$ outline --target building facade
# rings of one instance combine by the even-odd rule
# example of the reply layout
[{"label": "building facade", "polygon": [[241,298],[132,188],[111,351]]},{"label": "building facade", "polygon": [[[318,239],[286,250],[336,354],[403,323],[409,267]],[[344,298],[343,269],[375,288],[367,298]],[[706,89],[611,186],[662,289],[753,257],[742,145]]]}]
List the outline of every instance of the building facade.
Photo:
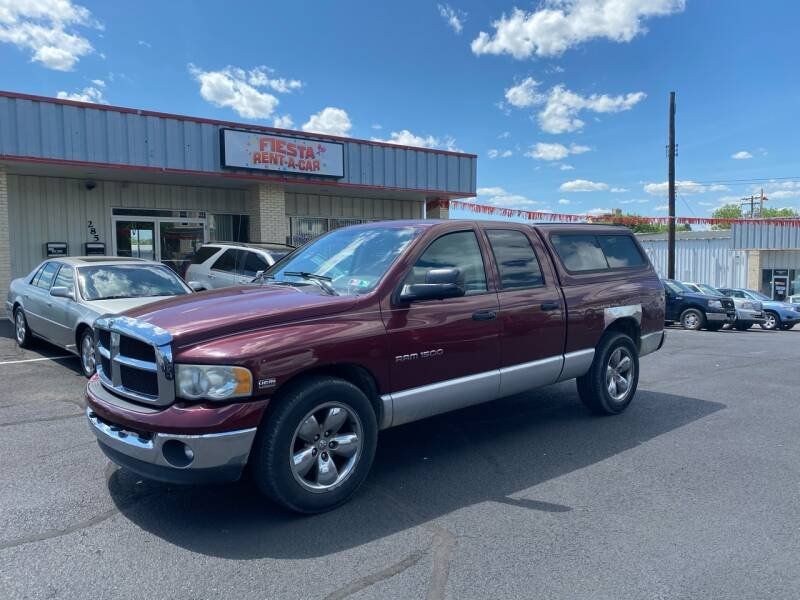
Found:
[{"label": "building facade", "polygon": [[47,256],[98,254],[134,256],[163,261],[180,271],[198,245],[210,241],[277,242],[298,245],[326,231],[349,224],[388,219],[423,218],[429,202],[428,218],[447,218],[442,200],[475,196],[478,158],[474,155],[338,137],[5,92],[0,92],[0,291],[4,296],[10,279],[25,274]]}]

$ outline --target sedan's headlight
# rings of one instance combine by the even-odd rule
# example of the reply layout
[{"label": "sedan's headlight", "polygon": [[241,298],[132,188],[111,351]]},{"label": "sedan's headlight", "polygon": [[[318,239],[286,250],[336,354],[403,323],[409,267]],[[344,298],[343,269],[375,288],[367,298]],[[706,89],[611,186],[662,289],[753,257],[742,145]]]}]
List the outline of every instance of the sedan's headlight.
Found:
[{"label": "sedan's headlight", "polygon": [[755,304],[750,302],[743,302],[742,304],[742,308],[745,309],[751,310],[755,310]]},{"label": "sedan's headlight", "polygon": [[710,300],[708,303],[709,308],[716,308],[721,309],[722,305],[721,301],[717,300]]},{"label": "sedan's headlight", "polygon": [[218,401],[241,397],[246,397],[252,395],[252,373],[245,367],[212,365],[195,365],[177,364],[176,369],[176,395],[184,399],[197,400],[203,399]]}]

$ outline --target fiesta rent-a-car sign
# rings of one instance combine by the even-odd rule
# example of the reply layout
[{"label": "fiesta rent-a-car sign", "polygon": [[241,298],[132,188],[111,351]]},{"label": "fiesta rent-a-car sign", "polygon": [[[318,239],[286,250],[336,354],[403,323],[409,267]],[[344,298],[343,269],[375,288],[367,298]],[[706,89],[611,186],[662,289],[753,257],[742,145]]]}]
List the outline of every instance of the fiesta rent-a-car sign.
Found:
[{"label": "fiesta rent-a-car sign", "polygon": [[255,132],[230,129],[221,129],[221,158],[223,167],[286,172],[291,173],[336,177],[344,177],[343,144],[306,138],[282,136],[263,132]]}]

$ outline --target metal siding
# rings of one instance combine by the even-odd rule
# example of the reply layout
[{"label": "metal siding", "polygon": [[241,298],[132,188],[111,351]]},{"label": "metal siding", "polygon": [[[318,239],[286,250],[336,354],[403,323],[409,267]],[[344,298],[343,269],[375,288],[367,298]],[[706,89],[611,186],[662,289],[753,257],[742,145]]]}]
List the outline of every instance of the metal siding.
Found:
[{"label": "metal siding", "polygon": [[800,250],[783,250],[781,251],[762,251],[761,256],[761,269],[800,269]]},{"label": "metal siding", "polygon": [[[676,278],[685,281],[704,283],[717,287],[742,287],[746,285],[747,277],[746,252],[733,250],[731,238],[719,238],[717,239],[704,239],[676,240]],[[643,240],[639,239],[661,278],[667,276],[667,240]]]},{"label": "metal siding", "polygon": [[732,228],[734,247],[738,249],[772,249],[776,250],[791,249],[800,249],[800,227],[753,223],[744,223],[742,224],[734,224]]},{"label": "metal siding", "polygon": [[421,218],[421,203],[413,200],[393,199],[378,199],[358,197],[320,195],[313,194],[294,193],[286,193],[286,215],[294,216],[364,219],[368,220],[387,219]]}]

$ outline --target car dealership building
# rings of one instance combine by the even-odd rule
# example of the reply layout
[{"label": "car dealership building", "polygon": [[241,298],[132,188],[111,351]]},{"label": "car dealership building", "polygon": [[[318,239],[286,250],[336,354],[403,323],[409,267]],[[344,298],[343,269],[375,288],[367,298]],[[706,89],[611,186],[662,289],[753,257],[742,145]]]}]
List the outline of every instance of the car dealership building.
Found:
[{"label": "car dealership building", "polygon": [[210,241],[277,242],[296,245],[336,227],[375,220],[413,218],[447,218],[446,200],[475,196],[477,161],[476,155],[339,137],[20,94],[0,91],[0,294],[5,295],[10,279],[24,275],[47,256],[102,254],[139,257],[163,261],[180,271],[199,244]]}]

